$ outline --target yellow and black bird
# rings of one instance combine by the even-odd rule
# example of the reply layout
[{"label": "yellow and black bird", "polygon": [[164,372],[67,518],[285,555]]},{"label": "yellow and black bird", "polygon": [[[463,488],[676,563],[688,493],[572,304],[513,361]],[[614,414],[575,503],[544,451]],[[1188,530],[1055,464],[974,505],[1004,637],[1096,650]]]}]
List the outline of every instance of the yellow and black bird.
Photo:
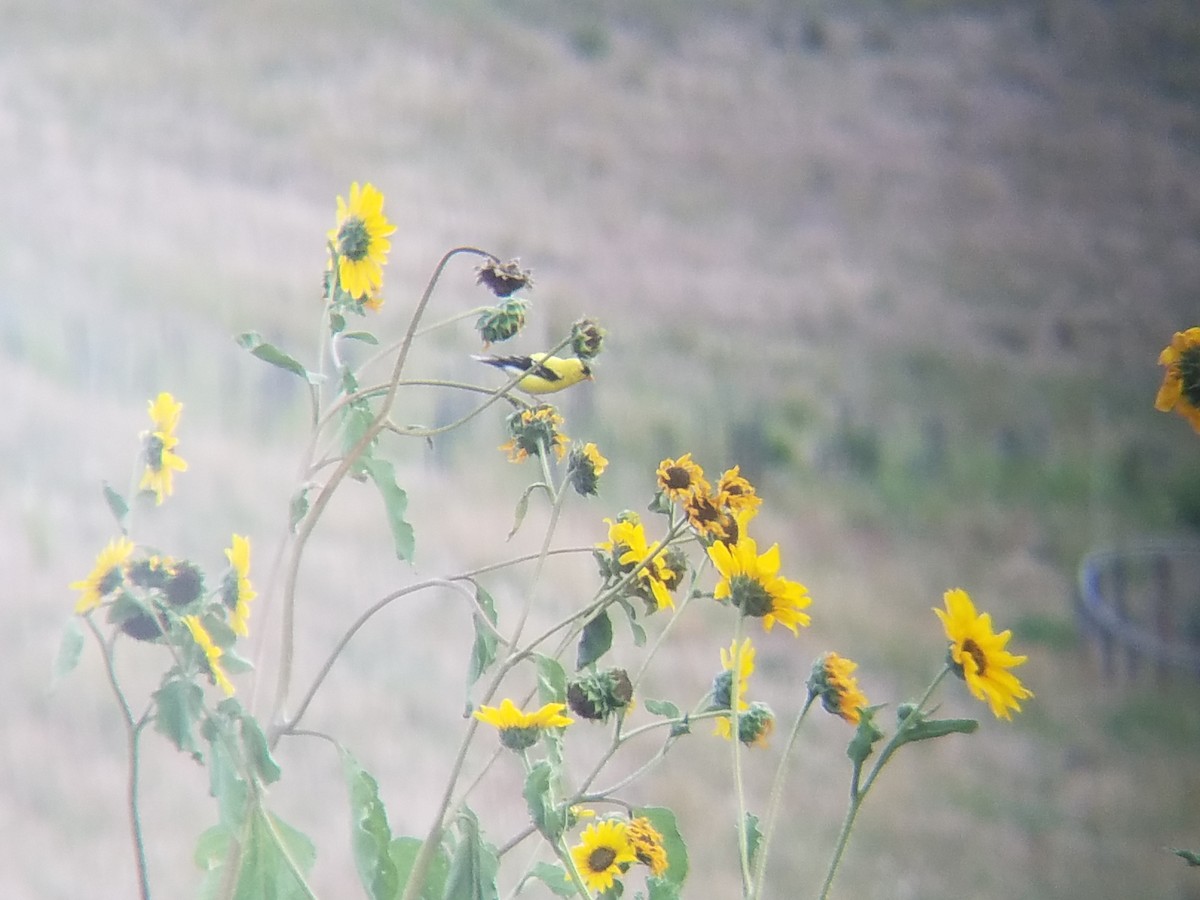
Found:
[{"label": "yellow and black bird", "polygon": [[516,383],[515,387],[530,394],[543,394],[557,392],[592,377],[592,372],[585,362],[577,358],[562,358],[541,353],[535,353],[528,356],[497,357],[493,356],[474,356],[477,360],[504,370],[513,376],[520,372],[526,373]]}]

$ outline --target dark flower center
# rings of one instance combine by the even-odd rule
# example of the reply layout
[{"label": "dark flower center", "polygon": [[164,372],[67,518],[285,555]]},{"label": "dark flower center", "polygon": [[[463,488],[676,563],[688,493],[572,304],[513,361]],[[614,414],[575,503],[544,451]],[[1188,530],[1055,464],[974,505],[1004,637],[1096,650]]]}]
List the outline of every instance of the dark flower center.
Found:
[{"label": "dark flower center", "polygon": [[775,607],[774,600],[771,595],[760,581],[745,575],[736,575],[730,582],[730,594],[734,605],[740,609],[745,616],[762,617],[774,611]]},{"label": "dark flower center", "polygon": [[977,672],[980,676],[984,674],[987,668],[987,658],[984,652],[975,641],[971,639],[963,641],[962,650],[973,658],[976,664]]},{"label": "dark flower center", "polygon": [[1178,364],[1179,370],[1182,394],[1193,407],[1200,408],[1200,347],[1192,347],[1182,353]]},{"label": "dark flower center", "polygon": [[370,246],[371,237],[363,220],[356,217],[349,217],[338,232],[338,253],[356,263],[366,257]]},{"label": "dark flower center", "polygon": [[667,488],[671,490],[684,490],[691,486],[692,482],[691,476],[688,470],[677,466],[673,466],[668,468],[665,474],[664,482]]},{"label": "dark flower center", "polygon": [[588,857],[588,865],[591,872],[598,873],[604,872],[612,866],[616,858],[616,853],[612,848],[606,847],[598,847]]},{"label": "dark flower center", "polygon": [[99,580],[97,587],[98,592],[100,596],[106,596],[117,588],[123,582],[123,574],[121,566],[114,566],[105,573]]}]

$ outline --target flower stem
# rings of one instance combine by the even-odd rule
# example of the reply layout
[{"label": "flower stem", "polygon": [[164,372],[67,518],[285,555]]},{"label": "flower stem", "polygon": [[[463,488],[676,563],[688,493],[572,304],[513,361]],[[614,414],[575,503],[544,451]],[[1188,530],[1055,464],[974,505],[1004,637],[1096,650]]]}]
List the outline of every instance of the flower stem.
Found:
[{"label": "flower stem", "polygon": [[772,840],[786,780],[788,760],[796,742],[801,726],[817,695],[810,693],[804,706],[798,715],[786,743],[776,771],[769,798],[766,816],[766,823],[758,853],[752,897],[759,900],[764,896],[765,875],[768,852]]},{"label": "flower stem", "polygon": [[741,640],[744,622],[744,615],[738,615],[735,621],[733,665],[733,688],[731,692],[730,714],[733,774],[737,807],[738,855],[743,897],[750,898],[753,894],[747,836],[746,807],[744,784],[741,762],[740,713],[738,701],[737,678],[740,670]]}]

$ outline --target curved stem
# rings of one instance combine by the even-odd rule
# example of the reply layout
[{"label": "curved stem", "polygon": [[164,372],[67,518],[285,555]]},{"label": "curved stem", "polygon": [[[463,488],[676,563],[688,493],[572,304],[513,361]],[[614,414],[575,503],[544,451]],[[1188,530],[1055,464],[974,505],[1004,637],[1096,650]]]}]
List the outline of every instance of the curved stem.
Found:
[{"label": "curved stem", "polygon": [[730,715],[733,774],[737,807],[737,829],[739,848],[739,863],[743,898],[752,896],[753,887],[751,876],[747,835],[746,806],[743,773],[741,763],[740,715],[737,684],[740,668],[741,640],[745,616],[740,614],[736,617],[733,645],[734,651],[732,663],[733,684],[731,692]]}]

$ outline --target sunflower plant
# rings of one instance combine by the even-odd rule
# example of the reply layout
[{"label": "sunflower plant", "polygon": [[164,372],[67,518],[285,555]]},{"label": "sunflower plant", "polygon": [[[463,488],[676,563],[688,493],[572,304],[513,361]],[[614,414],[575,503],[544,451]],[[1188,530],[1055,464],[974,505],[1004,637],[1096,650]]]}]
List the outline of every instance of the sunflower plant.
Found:
[{"label": "sunflower plant", "polygon": [[[813,873],[811,895],[827,896],[862,804],[887,762],[904,745],[976,731],[976,720],[937,718],[934,694],[952,675],[998,719],[1009,720],[1033,695],[1014,672],[1025,662],[963,589],[948,590],[937,613],[946,641],[931,640],[936,674],[919,700],[898,704],[890,721],[859,687],[856,663],[833,652],[818,652],[795,709],[776,711],[753,695],[756,661],[794,652],[819,617],[821,604],[787,569],[778,543],[762,550],[754,531],[763,500],[737,465],[711,477],[689,451],[647,469],[645,510],[597,510],[592,545],[560,547],[557,528],[566,502],[601,503],[609,460],[593,441],[572,442],[558,408],[526,400],[517,388],[521,372],[499,387],[446,381],[410,371],[413,342],[431,330],[473,324],[484,346],[518,337],[530,313],[531,276],[519,264],[474,247],[453,248],[438,261],[398,337],[375,335],[370,317],[379,312],[393,226],[378,188],[356,183],[337,201],[319,315],[320,353],[308,360],[247,331],[236,342],[253,356],[296,377],[311,409],[277,575],[262,584],[250,537],[240,533],[213,543],[217,566],[165,553],[142,514],[172,498],[175,479],[188,473],[184,402],[163,391],[149,402],[150,427],[140,438],[141,473],[127,491],[103,487],[115,530],[84,577],[69,586],[78,593],[60,656],[60,672],[73,668],[89,635],[102,660],[128,753],[127,807],[140,897],[151,896],[151,866],[139,810],[142,756],[151,733],[204,765],[215,802],[213,823],[197,837],[197,879],[202,897],[313,897],[310,875],[319,848],[271,807],[268,791],[304,790],[311,773],[282,770],[279,745],[301,737],[326,739],[345,775],[353,851],[363,895],[374,900],[453,900],[523,894],[667,900],[683,896],[690,866],[686,838],[712,825],[680,820],[663,800],[654,776],[680,741],[723,739],[729,777],[702,776],[709,787],[723,783],[736,811],[731,825],[742,898],[768,894],[768,862],[798,736],[814,703],[846,723],[848,810],[824,873]],[[396,557],[412,562],[418,550],[394,453],[398,442],[428,440],[478,418],[490,418],[509,462],[532,474],[517,507],[515,532],[535,502],[545,502],[547,522],[539,553],[404,584],[343,621],[325,663],[303,681],[296,666],[298,638],[313,627],[296,604],[307,558],[331,500],[351,480],[374,486]],[[328,736],[311,728],[309,710],[354,636],[402,598],[436,589],[465,602],[472,622],[463,688],[468,702],[457,746],[443,748],[447,765],[438,803],[422,835],[393,835],[379,782],[355,760],[354,735]],[[727,630],[712,642],[710,684],[678,684],[670,697],[643,697],[643,685],[681,620],[706,606],[719,610]],[[547,566],[570,554],[595,560],[594,580],[578,586],[565,615],[548,627],[533,626]],[[430,326],[424,321],[452,259],[477,260],[477,283],[495,298]],[[405,424],[401,388],[462,393],[475,401],[460,419],[435,428]],[[1159,401],[1186,411],[1194,396],[1194,342],[1186,334],[1163,353],[1171,373]],[[602,352],[606,330],[583,317],[556,344],[537,351],[592,360]],[[749,797],[742,777],[750,757],[783,736],[769,795]],[[522,787],[502,814],[470,804],[480,782],[517,775]],[[277,659],[256,660],[248,642],[266,599],[276,603]],[[153,670],[157,684],[143,694],[126,686],[115,665],[118,652]],[[254,667],[270,689],[259,704],[245,700],[244,681]],[[620,633],[630,636],[635,667],[607,662]],[[360,365],[349,345],[376,348]],[[368,377],[382,363],[387,375]]]}]

